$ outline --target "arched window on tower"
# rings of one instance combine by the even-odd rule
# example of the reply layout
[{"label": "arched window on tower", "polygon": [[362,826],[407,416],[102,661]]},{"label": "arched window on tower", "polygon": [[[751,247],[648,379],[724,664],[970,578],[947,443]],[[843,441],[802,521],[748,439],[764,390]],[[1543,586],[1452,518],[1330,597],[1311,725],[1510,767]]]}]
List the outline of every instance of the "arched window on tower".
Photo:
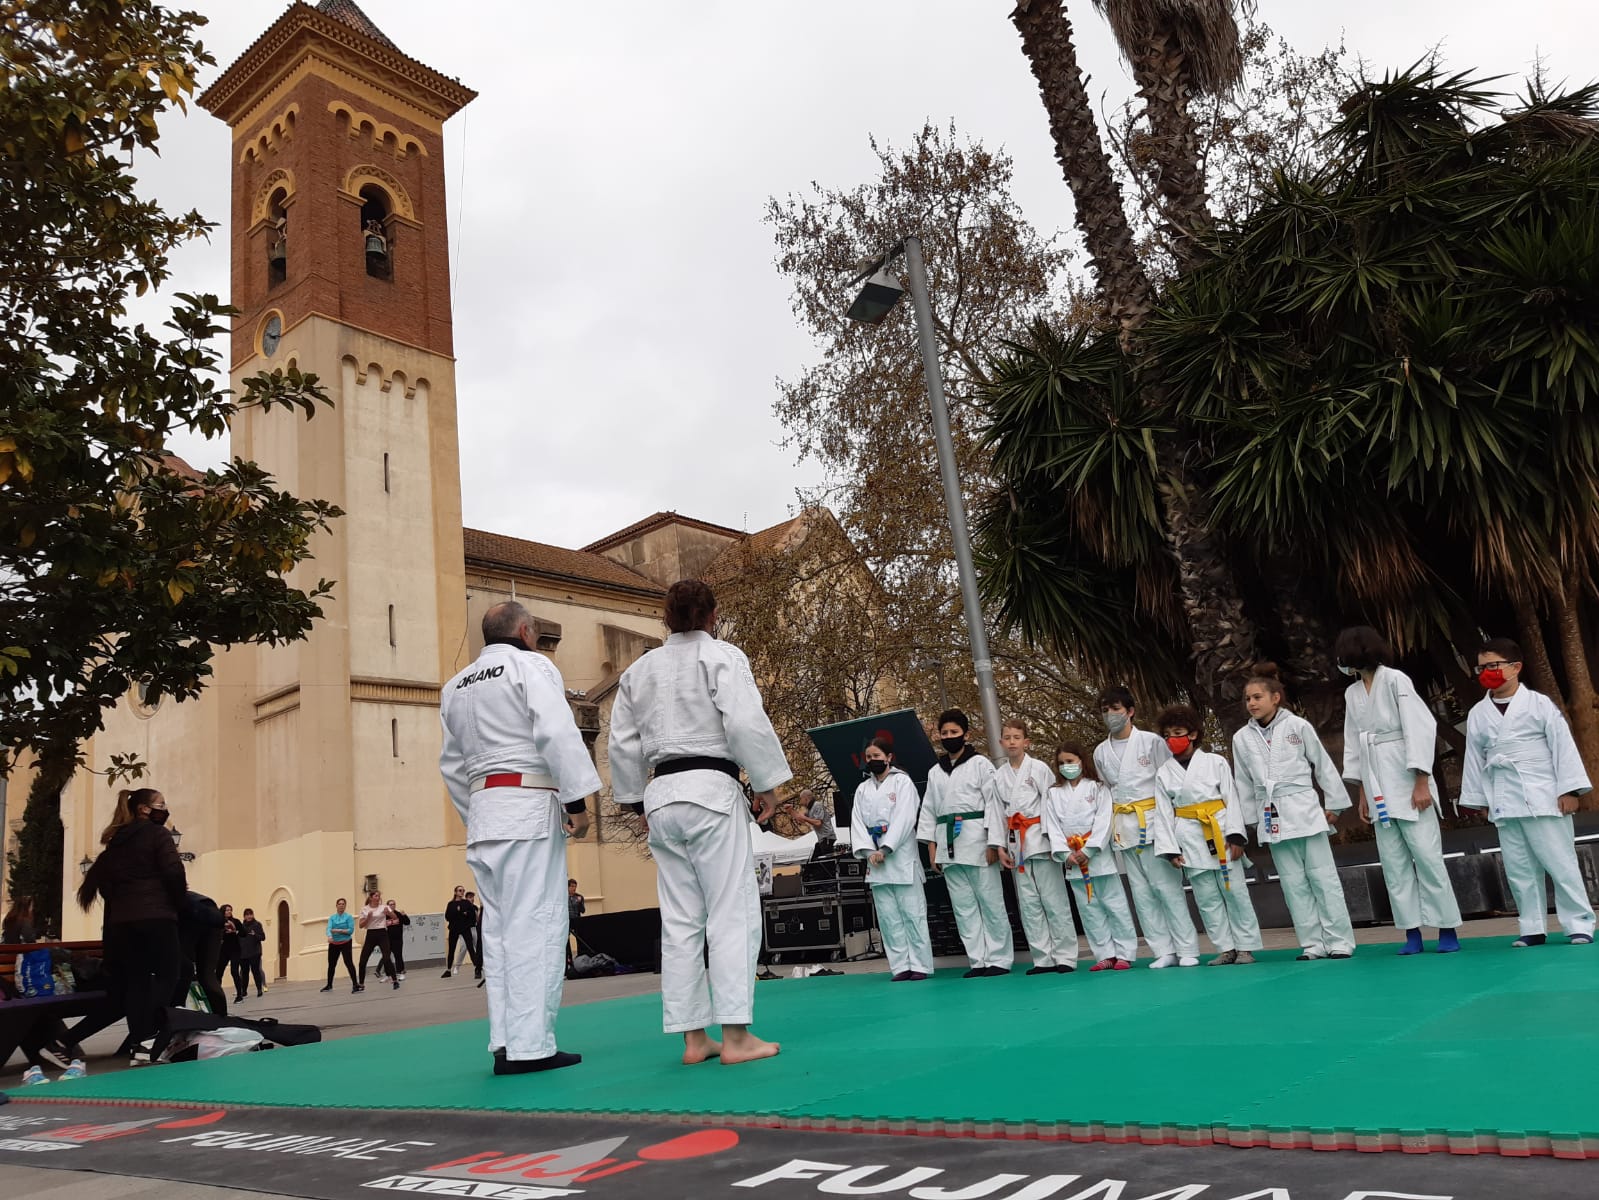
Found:
[{"label": "arched window on tower", "polygon": [[286,275],[288,241],[287,236],[286,189],[278,188],[269,199],[267,212],[268,222],[267,253],[268,267],[268,288],[273,288],[285,281]]},{"label": "arched window on tower", "polygon": [[367,274],[375,278],[388,279],[392,278],[392,244],[389,197],[382,188],[374,184],[367,184],[359,193],[363,202],[360,212],[361,230]]}]

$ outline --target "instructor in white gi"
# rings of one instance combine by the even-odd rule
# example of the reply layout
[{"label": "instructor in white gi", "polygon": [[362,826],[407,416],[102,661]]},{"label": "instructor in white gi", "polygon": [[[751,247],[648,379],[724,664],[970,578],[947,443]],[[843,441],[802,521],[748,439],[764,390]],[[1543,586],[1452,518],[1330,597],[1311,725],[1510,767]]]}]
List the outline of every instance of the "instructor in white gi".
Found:
[{"label": "instructor in white gi", "polygon": [[485,647],[475,662],[444,684],[440,709],[443,738],[440,768],[450,796],[467,829],[467,858],[483,900],[482,943],[495,1074],[517,1074],[574,1065],[581,1056],[558,1051],[555,1038],[568,934],[566,836],[583,837],[589,824],[585,798],[601,790],[601,782],[572,715],[560,674],[548,657],[533,651],[536,639],[531,613],[514,601],[491,606],[482,619]]},{"label": "instructor in white gi", "polygon": [[[664,1029],[685,1035],[684,1063],[698,1063],[716,1057],[729,1064],[773,1056],[780,1048],[751,1034],[756,963],[762,938],[761,915],[750,833],[750,811],[739,778],[741,767],[754,791],[757,820],[766,821],[775,809],[774,789],[792,778],[782,748],[763,707],[747,658],[739,649],[711,635],[718,617],[712,588],[699,580],[682,580],[667,589],[664,617],[671,636],[624,671],[612,713],[608,758],[616,803],[644,814],[657,871],[662,930],[662,989]],[[710,1025],[721,1025],[724,1042],[710,1039]]]}]

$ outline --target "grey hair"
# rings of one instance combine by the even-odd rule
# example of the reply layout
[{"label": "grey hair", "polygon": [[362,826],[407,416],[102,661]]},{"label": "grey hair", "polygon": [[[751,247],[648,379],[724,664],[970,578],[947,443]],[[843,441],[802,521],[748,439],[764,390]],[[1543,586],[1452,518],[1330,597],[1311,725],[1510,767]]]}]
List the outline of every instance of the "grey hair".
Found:
[{"label": "grey hair", "polygon": [[522,604],[513,600],[496,603],[486,611],[482,619],[482,632],[485,640],[517,637],[524,624],[532,624],[532,616]]}]

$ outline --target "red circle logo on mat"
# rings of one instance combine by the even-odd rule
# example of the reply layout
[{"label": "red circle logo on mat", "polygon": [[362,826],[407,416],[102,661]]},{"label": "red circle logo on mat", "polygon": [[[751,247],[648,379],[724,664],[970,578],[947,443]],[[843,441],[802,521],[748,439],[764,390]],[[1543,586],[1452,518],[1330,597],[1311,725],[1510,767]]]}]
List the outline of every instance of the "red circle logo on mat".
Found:
[{"label": "red circle logo on mat", "polygon": [[691,1133],[643,1148],[636,1152],[638,1158],[645,1161],[673,1161],[705,1156],[722,1152],[738,1144],[739,1138],[736,1131],[729,1129],[711,1129]]}]

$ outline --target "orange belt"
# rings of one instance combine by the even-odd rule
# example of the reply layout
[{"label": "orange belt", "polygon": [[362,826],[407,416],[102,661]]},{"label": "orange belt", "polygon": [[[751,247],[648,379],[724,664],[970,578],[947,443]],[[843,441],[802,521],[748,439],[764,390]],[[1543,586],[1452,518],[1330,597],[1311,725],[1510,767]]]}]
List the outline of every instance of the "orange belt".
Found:
[{"label": "orange belt", "polygon": [[1041,823],[1041,817],[1029,817],[1019,813],[1013,813],[1008,817],[1007,828],[1015,841],[1017,868],[1019,873],[1025,873],[1025,862],[1022,856],[1025,844],[1026,830]]}]

